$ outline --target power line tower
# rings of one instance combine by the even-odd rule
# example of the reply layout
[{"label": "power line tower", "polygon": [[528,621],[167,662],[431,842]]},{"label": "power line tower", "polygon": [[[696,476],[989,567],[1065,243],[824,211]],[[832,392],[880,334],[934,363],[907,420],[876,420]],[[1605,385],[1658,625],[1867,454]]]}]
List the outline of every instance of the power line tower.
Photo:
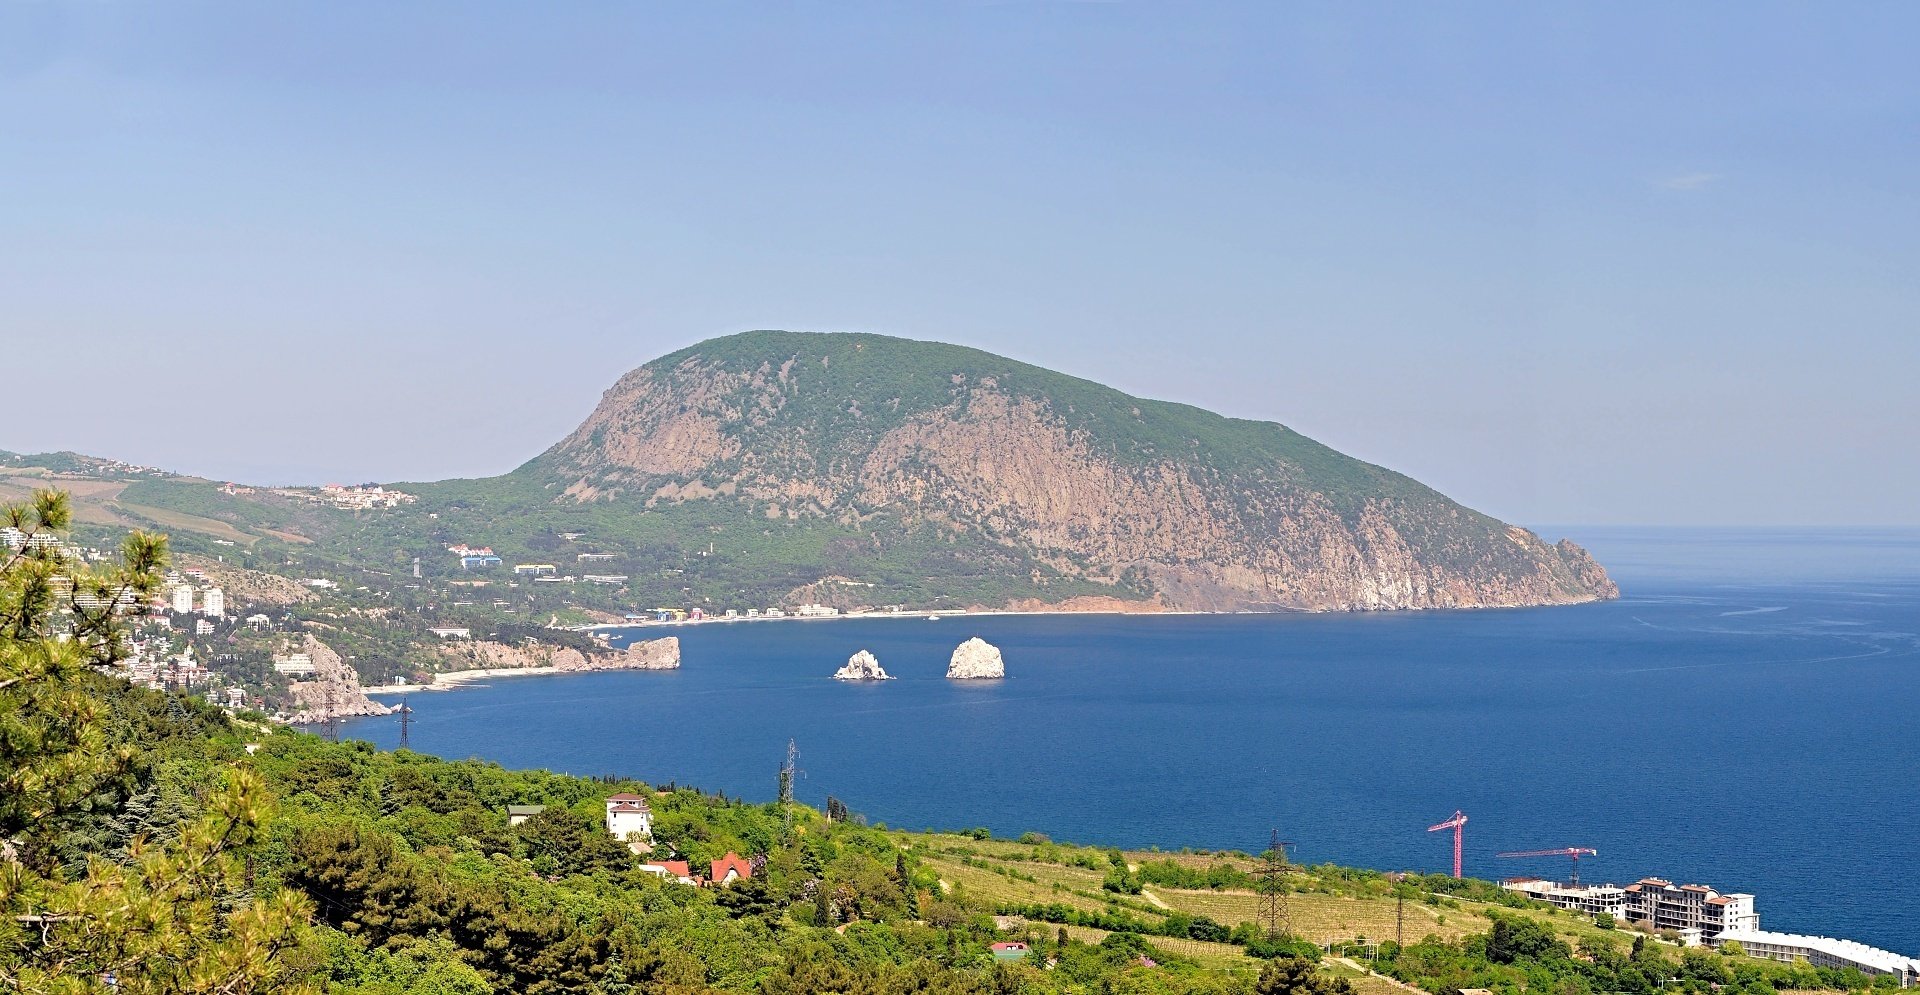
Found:
[{"label": "power line tower", "polygon": [[411,709],[407,702],[407,697],[403,695],[399,706],[400,724],[399,748],[406,749],[410,747],[409,736]]},{"label": "power line tower", "polygon": [[1287,847],[1295,845],[1292,841],[1282,841],[1277,829],[1272,831],[1270,846],[1264,855],[1264,866],[1257,874],[1260,879],[1260,916],[1270,939],[1292,934],[1289,906],[1285,898],[1283,877],[1288,868]]},{"label": "power line tower", "polygon": [[339,719],[337,711],[336,691],[335,686],[331,681],[323,681],[324,692],[323,707],[323,728],[325,738],[330,742],[339,742]]},{"label": "power line tower", "polygon": [[792,808],[794,781],[800,772],[797,766],[798,754],[796,741],[789,739],[785,758],[780,769],[779,777],[778,800],[783,811],[784,829],[790,835],[792,826]]}]

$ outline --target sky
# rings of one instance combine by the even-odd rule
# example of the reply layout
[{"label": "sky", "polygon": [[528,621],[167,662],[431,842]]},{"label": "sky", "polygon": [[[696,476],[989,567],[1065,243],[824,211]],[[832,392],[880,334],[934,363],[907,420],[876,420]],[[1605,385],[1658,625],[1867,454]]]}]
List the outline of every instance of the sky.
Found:
[{"label": "sky", "polygon": [[1910,4],[1247,4],[1058,2],[686,4],[56,3],[0,2],[0,413],[0,450],[73,450],[246,483],[393,481],[504,473],[564,436],[626,369],[701,339],[753,328],[874,332],[972,345],[1153,397],[1281,423],[1503,518],[1531,524],[1920,525],[1920,199],[1920,8]]}]

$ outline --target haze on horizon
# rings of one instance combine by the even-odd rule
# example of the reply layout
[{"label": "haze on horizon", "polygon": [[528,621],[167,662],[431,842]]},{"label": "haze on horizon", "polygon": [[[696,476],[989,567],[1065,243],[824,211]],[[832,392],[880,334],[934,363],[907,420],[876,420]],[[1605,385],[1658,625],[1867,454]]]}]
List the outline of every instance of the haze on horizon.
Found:
[{"label": "haze on horizon", "polygon": [[243,482],[418,480],[505,472],[565,435],[625,370],[696,340],[753,328],[872,332],[966,344],[1154,397],[1282,423],[1511,522],[1787,524],[1918,524],[1920,324],[1920,72],[1910,54],[1920,11],[1903,5],[1432,7],[1007,2],[922,5],[521,7],[209,3],[172,6],[33,3],[0,6],[0,299],[4,304],[6,450],[69,449]]}]

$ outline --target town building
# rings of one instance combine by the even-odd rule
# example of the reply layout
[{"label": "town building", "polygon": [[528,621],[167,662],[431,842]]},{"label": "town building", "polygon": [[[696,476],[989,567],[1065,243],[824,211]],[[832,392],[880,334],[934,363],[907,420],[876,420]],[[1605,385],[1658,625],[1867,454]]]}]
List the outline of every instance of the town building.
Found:
[{"label": "town building", "polygon": [[430,633],[441,639],[466,639],[471,638],[470,628],[464,627],[435,627],[429,629]]},{"label": "town building", "polygon": [[1762,931],[1757,929],[1724,929],[1715,940],[1717,946],[1734,941],[1746,955],[1790,963],[1803,958],[1812,966],[1818,968],[1854,968],[1868,975],[1895,977],[1901,989],[1920,985],[1920,960],[1852,941],[1825,937]]},{"label": "town building", "polygon": [[664,860],[640,865],[640,870],[657,876],[664,880],[670,880],[685,885],[693,885],[698,883],[692,874],[689,862],[683,861]]},{"label": "town building", "polygon": [[1015,941],[1002,941],[993,943],[989,947],[990,954],[996,962],[1017,962],[1028,956],[1030,947],[1026,943]]},{"label": "town building", "polygon": [[264,613],[256,613],[245,618],[244,622],[250,629],[259,630],[269,630],[272,626],[272,619]]},{"label": "town building", "polygon": [[553,564],[517,564],[512,568],[515,575],[520,576],[545,576],[557,573],[557,567]]},{"label": "town building", "polygon": [[1759,920],[1753,895],[1741,893],[1723,895],[1706,886],[1697,884],[1675,885],[1660,878],[1645,878],[1624,888],[1624,918],[1655,930],[1676,932],[1687,945],[1713,940],[1725,930],[1759,930]]},{"label": "town building", "polygon": [[1624,888],[1612,884],[1571,886],[1548,880],[1535,878],[1517,878],[1501,882],[1504,889],[1521,893],[1533,899],[1591,916],[1608,915],[1618,919],[1626,919],[1626,893]]},{"label": "town building", "polygon": [[627,843],[634,853],[642,855],[651,851],[653,842],[651,809],[645,798],[635,794],[621,793],[609,797],[606,801],[606,821],[609,834]]},{"label": "town building", "polygon": [[527,821],[534,816],[545,811],[546,805],[509,805],[506,807],[508,826],[517,826]]},{"label": "town building", "polygon": [[751,862],[732,851],[728,851],[723,857],[712,861],[709,882],[716,886],[728,886],[736,881],[750,879],[753,873],[753,867]]},{"label": "town building", "polygon": [[307,676],[316,673],[316,668],[309,653],[302,652],[291,654],[287,657],[283,658],[276,657],[273,662],[273,669],[280,674],[292,676]]},{"label": "town building", "polygon": [[225,607],[223,590],[218,587],[210,587],[202,593],[202,614],[214,618],[224,618],[224,611]]},{"label": "town building", "polygon": [[192,614],[194,602],[194,593],[192,587],[186,584],[180,584],[172,590],[172,610],[179,614]]},{"label": "town building", "polygon": [[794,614],[800,617],[828,617],[840,615],[839,609],[817,604],[806,604],[795,609]]}]

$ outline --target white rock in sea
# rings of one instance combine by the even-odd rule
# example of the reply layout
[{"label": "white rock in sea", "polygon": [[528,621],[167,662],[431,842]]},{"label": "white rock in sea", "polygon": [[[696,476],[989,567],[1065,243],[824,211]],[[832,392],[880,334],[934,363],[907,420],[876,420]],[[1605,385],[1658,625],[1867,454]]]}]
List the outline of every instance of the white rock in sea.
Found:
[{"label": "white rock in sea", "polygon": [[976,636],[958,646],[953,653],[946,676],[950,679],[1004,679],[1004,665],[1001,650]]},{"label": "white rock in sea", "polygon": [[881,667],[876,657],[867,650],[861,650],[850,657],[847,663],[832,675],[833,679],[847,681],[884,680],[893,679]]}]

